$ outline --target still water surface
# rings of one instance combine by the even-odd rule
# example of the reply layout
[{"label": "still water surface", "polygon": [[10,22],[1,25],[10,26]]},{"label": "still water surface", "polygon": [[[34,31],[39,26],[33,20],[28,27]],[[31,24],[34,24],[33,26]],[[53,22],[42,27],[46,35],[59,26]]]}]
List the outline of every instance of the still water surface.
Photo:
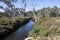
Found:
[{"label": "still water surface", "polygon": [[21,27],[9,36],[4,40],[24,40],[24,38],[28,37],[28,32],[32,30],[32,27],[34,22],[32,21],[28,21],[30,22],[25,25]]}]

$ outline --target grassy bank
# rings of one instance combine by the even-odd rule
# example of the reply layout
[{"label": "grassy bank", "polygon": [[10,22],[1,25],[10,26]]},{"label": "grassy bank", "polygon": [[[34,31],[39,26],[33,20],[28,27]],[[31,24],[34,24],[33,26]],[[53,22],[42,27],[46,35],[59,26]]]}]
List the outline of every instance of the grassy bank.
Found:
[{"label": "grassy bank", "polygon": [[28,19],[16,18],[15,22],[13,18],[0,18],[0,39],[4,38],[10,34],[11,33],[12,33],[20,27],[27,23],[29,23],[27,22],[31,19],[27,18]]},{"label": "grassy bank", "polygon": [[60,18],[58,17],[55,18],[55,17],[51,18],[43,18],[39,20],[36,22],[35,23],[33,26],[33,30],[29,32],[29,36],[32,37],[36,38],[39,37],[46,37],[51,36],[49,37],[53,36],[60,35]]}]

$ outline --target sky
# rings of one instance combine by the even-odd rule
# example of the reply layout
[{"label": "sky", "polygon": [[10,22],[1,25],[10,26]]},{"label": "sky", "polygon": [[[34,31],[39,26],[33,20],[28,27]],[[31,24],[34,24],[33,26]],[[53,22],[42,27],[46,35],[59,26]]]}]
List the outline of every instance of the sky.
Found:
[{"label": "sky", "polygon": [[[38,10],[43,8],[44,7],[51,7],[55,6],[60,7],[60,0],[26,0],[27,8],[26,6],[26,11],[32,11],[33,6],[31,5],[34,4],[35,5],[35,9]],[[22,7],[21,4],[21,0],[18,0],[15,4],[14,2],[15,6],[16,7],[21,8]],[[4,3],[0,2],[0,6],[4,6],[5,8],[6,5]],[[1,8],[0,10],[1,12]]]}]

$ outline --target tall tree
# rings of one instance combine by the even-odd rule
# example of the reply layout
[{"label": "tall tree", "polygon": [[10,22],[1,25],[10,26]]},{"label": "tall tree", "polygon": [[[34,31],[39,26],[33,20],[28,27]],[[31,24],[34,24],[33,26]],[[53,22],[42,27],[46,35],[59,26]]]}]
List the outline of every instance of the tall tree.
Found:
[{"label": "tall tree", "polygon": [[[14,13],[14,18],[15,16],[15,11],[14,10],[15,6],[11,3],[17,2],[17,0],[0,0],[2,2],[6,4],[8,8],[10,8],[9,11],[12,10],[12,13]],[[6,10],[5,8],[5,12],[6,11],[9,9]]]},{"label": "tall tree", "polygon": [[56,15],[54,16],[58,16],[58,12],[57,9],[59,9],[55,6],[52,8],[52,12]]}]

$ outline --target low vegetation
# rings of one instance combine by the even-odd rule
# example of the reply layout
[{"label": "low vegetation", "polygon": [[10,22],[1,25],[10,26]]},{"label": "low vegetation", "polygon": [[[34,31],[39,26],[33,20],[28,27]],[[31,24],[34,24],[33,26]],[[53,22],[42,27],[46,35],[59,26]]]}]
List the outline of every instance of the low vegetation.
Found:
[{"label": "low vegetation", "polygon": [[[9,29],[13,29],[14,28],[14,24],[16,24],[22,25],[26,22],[25,21],[29,20],[28,19],[16,18],[15,22],[13,18],[0,18],[0,32],[2,32],[3,30],[3,33],[5,29],[6,31],[7,27]],[[15,25],[15,26],[16,26],[17,25]]]},{"label": "low vegetation", "polygon": [[16,18],[15,22],[13,18],[0,18],[0,39],[2,39],[6,37],[11,33],[12,33],[16,30],[21,26],[22,26],[27,23],[30,19],[28,17],[27,19],[21,18]]},{"label": "low vegetation", "polygon": [[33,26],[33,30],[29,32],[29,36],[32,37],[36,38],[37,37],[41,37],[45,36],[43,37],[53,36],[60,35],[60,18],[58,17],[54,17],[56,18],[53,17],[51,18],[43,18],[37,21]]}]

